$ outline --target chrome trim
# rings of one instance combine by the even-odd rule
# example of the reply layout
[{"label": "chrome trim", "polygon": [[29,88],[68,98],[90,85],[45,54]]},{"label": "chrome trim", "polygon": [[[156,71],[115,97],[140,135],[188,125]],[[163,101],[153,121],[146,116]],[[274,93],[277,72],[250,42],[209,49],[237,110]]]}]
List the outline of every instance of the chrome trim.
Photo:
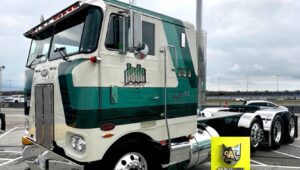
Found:
[{"label": "chrome trim", "polygon": [[35,86],[35,113],[36,125],[35,123],[36,129],[36,142],[41,145],[47,148],[48,149],[53,149],[54,131],[54,86],[51,84],[41,84]]},{"label": "chrome trim", "polygon": [[189,142],[186,142],[182,143],[173,143],[171,144],[170,157],[170,164],[174,164],[185,161],[190,159],[190,144]]},{"label": "chrome trim", "polygon": [[84,170],[84,167],[73,162],[53,152],[52,152],[45,148],[41,146],[34,143],[33,145],[28,146],[24,148],[22,154],[25,161],[29,167],[27,167],[33,170],[61,170],[61,169],[68,170]]}]

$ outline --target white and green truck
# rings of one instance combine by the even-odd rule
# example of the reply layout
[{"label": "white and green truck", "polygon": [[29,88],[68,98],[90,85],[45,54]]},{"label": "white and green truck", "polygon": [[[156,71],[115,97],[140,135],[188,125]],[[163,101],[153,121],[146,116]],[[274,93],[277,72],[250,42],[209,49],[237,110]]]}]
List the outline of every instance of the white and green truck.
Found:
[{"label": "white and green truck", "polygon": [[[174,18],[125,3],[113,0],[86,0],[75,3],[46,20],[42,20],[40,24],[24,34],[27,38],[32,39],[27,65],[25,91],[25,112],[26,118],[25,129],[25,135],[22,139],[24,145],[23,156],[27,163],[29,169],[53,169],[76,170],[86,169],[121,170],[157,170],[162,168],[173,169],[181,169],[193,167],[209,160],[210,154],[210,140],[212,136],[218,136],[217,132],[208,126],[197,125],[197,110],[199,106],[199,94],[203,89],[203,81],[199,79],[199,73],[204,74],[198,66],[204,66],[203,53],[201,34],[201,29],[195,29],[193,25]],[[203,57],[198,59],[199,54]]]}]

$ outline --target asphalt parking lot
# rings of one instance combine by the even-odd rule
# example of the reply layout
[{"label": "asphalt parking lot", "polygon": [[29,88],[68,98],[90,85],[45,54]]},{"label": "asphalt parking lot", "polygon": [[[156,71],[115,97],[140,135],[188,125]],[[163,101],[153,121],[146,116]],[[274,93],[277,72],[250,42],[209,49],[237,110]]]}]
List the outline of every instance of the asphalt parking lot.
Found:
[{"label": "asphalt parking lot", "polygon": [[[25,170],[26,165],[21,155],[22,148],[21,139],[24,130],[24,120],[23,109],[2,109],[2,112],[6,113],[7,129],[5,133],[0,134],[0,170]],[[256,152],[251,155],[251,169],[258,170],[270,170],[268,169],[277,170],[296,169],[300,169],[300,139],[297,139],[291,144],[282,145],[278,150],[270,150],[266,148],[265,150]],[[210,162],[203,165],[193,169],[194,170],[210,170]],[[299,128],[299,124],[300,120],[298,120],[298,130]]]}]

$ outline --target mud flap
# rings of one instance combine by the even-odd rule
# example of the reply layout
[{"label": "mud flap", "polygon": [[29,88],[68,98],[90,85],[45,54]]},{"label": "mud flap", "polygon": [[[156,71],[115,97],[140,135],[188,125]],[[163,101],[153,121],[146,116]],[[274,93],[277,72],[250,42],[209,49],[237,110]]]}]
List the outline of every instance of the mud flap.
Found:
[{"label": "mud flap", "polygon": [[0,113],[0,132],[3,131],[5,131],[6,127],[5,114],[4,113]]},{"label": "mud flap", "polygon": [[295,124],[296,128],[294,129],[296,130],[295,133],[295,138],[298,138],[298,116],[295,115],[296,118],[295,121],[296,119]]}]

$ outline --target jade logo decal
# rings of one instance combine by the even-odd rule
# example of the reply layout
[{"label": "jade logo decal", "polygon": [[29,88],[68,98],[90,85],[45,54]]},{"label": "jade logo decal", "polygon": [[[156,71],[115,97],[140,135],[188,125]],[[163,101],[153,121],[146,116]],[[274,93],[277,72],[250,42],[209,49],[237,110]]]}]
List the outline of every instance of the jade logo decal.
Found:
[{"label": "jade logo decal", "polygon": [[136,68],[134,67],[129,63],[128,62],[126,70],[124,72],[124,79],[125,85],[142,85],[146,83],[146,69],[141,67],[141,65],[139,64],[137,64]]},{"label": "jade logo decal", "polygon": [[237,163],[240,159],[241,153],[241,144],[238,145],[234,147],[226,147],[223,143],[223,147],[222,158],[223,159],[225,163],[232,165]]}]

